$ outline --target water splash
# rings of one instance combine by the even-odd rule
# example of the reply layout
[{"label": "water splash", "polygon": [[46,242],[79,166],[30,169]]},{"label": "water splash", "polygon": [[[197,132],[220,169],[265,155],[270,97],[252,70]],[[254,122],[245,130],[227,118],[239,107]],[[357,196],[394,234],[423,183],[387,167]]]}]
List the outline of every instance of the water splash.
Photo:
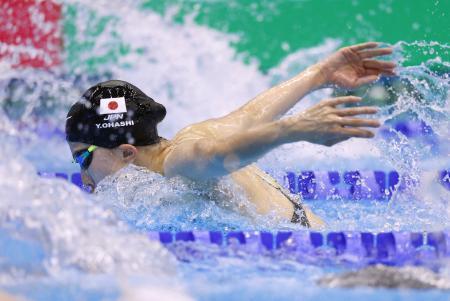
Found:
[{"label": "water splash", "polygon": [[[47,140],[51,137],[62,136],[65,114],[69,105],[78,99],[85,88],[101,80],[114,77],[129,80],[166,105],[169,113],[160,130],[163,135],[169,137],[182,127],[194,122],[222,115],[234,109],[271,85],[285,79],[332,52],[341,44],[338,40],[325,40],[323,44],[310,49],[304,49],[290,55],[277,67],[264,74],[258,71],[256,63],[244,64],[230,45],[237,37],[220,33],[198,25],[188,18],[183,24],[174,24],[169,17],[135,10],[136,2],[124,7],[118,2],[108,2],[109,10],[101,10],[102,3],[68,1],[66,6],[67,26],[82,26],[71,38],[74,43],[92,45],[75,56],[74,66],[69,62],[52,72],[29,70],[10,70],[3,75],[1,94],[5,131],[17,131],[6,139],[18,147],[15,152],[31,161],[39,169],[52,169],[58,171],[75,171],[75,167],[68,164],[70,155],[68,149],[60,139]],[[388,138],[379,133],[376,140],[352,139],[330,148],[300,142],[279,148],[260,161],[261,166],[270,171],[280,180],[288,169],[315,170],[383,169],[395,169],[405,175],[402,185],[409,188],[395,195],[389,208],[379,204],[371,206],[374,218],[369,229],[389,229],[398,225],[424,227],[429,223],[440,225],[430,218],[445,206],[446,190],[428,193],[419,180],[423,174],[446,164],[445,151],[448,147],[448,74],[445,69],[448,64],[448,46],[425,42],[411,43],[398,42],[393,57],[398,63],[406,65],[398,70],[399,76],[389,84],[384,79],[360,92],[368,98],[383,103],[383,94],[396,99],[383,107],[378,117],[387,124],[406,117],[422,121],[434,131],[424,140],[407,137],[395,129]],[[364,226],[357,219],[367,208],[343,202],[341,210],[329,224],[332,229],[352,225],[356,228]],[[402,197],[407,200],[412,196],[424,197],[424,193],[429,195],[422,211],[430,211],[426,218],[416,224],[413,209],[402,211],[409,204],[394,211],[395,200]],[[292,114],[331,95],[333,90],[325,90],[311,94],[287,114]],[[415,52],[433,52],[436,56],[419,66],[411,65]],[[83,62],[101,61],[107,52],[116,58],[94,68],[84,66]],[[98,30],[91,33],[85,25],[90,17]],[[388,212],[392,222],[386,222],[382,217]],[[238,218],[235,223],[230,223],[250,226]],[[204,209],[207,216],[211,216],[211,208]],[[148,27],[136,26],[137,20]],[[134,220],[141,226],[146,222]],[[321,207],[311,204],[321,212]],[[273,222],[272,227],[281,226]],[[194,214],[188,220],[194,220]]]},{"label": "water splash", "polygon": [[[68,286],[78,285],[80,277],[89,276],[93,281],[88,289],[83,283],[84,289],[72,298],[85,298],[84,294],[98,290],[105,292],[112,290],[115,295],[120,294],[120,285],[119,276],[125,279],[131,275],[145,275],[150,287],[152,282],[160,282],[161,289],[167,286],[162,279],[173,278],[176,273],[176,261],[160,244],[149,241],[145,235],[132,231],[109,210],[96,204],[77,188],[64,181],[55,179],[45,179],[37,176],[36,170],[27,162],[19,158],[1,162],[0,167],[0,189],[2,193],[0,200],[0,241],[3,247],[0,251],[0,286],[12,290],[19,288],[22,292],[25,287],[40,287],[32,296],[38,296],[41,287]],[[9,157],[15,147],[11,145],[6,145],[0,151],[0,155],[4,158]]]},{"label": "water splash", "polygon": [[195,182],[185,178],[175,177],[168,179],[158,174],[141,167],[131,165],[102,180],[96,188],[97,202],[104,204],[108,208],[112,208],[116,214],[129,223],[135,228],[156,231],[210,230],[227,231],[242,229],[271,229],[275,228],[286,229],[298,229],[299,227],[281,219],[275,215],[262,216],[256,213],[254,207],[247,199],[242,191],[233,184],[231,178],[225,177],[217,181]]},{"label": "water splash", "polygon": [[[37,169],[51,171],[76,170],[70,164],[70,154],[62,138],[65,115],[70,104],[77,100],[86,88],[102,80],[119,78],[133,82],[168,107],[169,113],[161,128],[161,134],[170,138],[177,130],[191,123],[225,114],[274,84],[292,75],[335,50],[341,41],[328,39],[316,47],[295,52],[266,74],[259,72],[256,61],[245,65],[230,44],[238,38],[197,25],[187,18],[185,24],[174,24],[169,17],[137,10],[138,1],[125,5],[119,1],[61,1],[66,5],[67,27],[79,28],[70,41],[81,49],[67,49],[64,64],[49,71],[11,69],[11,62],[2,61],[0,85],[0,138],[4,146],[0,151],[1,200],[0,205],[0,240],[12,248],[0,253],[0,285],[12,285],[13,281],[25,283],[26,274],[38,278],[34,287],[41,285],[43,276],[54,282],[65,274],[66,287],[83,279],[89,282],[94,275],[114,274],[104,281],[103,288],[110,286],[120,287],[115,274],[144,273],[144,280],[155,286],[153,276],[172,276],[175,272],[175,264],[171,255],[136,232],[140,230],[223,229],[290,229],[270,217],[260,217],[250,211],[250,217],[241,216],[234,208],[247,201],[235,193],[229,202],[213,201],[207,192],[179,179],[167,182],[161,177],[133,167],[121,171],[116,181],[105,182],[95,198],[90,198],[61,180],[40,179],[35,175]],[[429,42],[399,43],[395,45],[394,59],[402,65],[398,70],[399,76],[391,82],[384,78],[359,92],[382,107],[379,117],[387,125],[405,117],[425,123],[424,130],[433,129],[429,134],[418,138],[388,127],[373,140],[353,139],[331,148],[302,143],[286,145],[258,162],[280,179],[288,168],[306,170],[395,169],[405,176],[400,184],[403,188],[394,195],[389,205],[377,202],[357,203],[339,199],[326,203],[310,205],[328,220],[328,229],[377,231],[406,229],[410,230],[439,229],[449,226],[448,192],[435,181],[435,170],[448,167],[449,157],[448,46]],[[209,291],[201,290],[206,277],[197,275],[192,282],[198,295],[210,295],[221,291],[223,274],[236,274],[236,268],[255,278],[250,284],[228,282],[224,290],[240,286],[247,290],[248,297],[264,288],[274,296],[280,293],[279,286],[292,288],[286,294],[294,298],[299,286],[308,297],[317,293],[316,287],[309,290],[296,274],[310,274],[312,278],[323,273],[319,268],[289,267],[294,262],[280,263],[263,260],[254,270],[248,265],[248,261],[222,257],[207,276],[214,275],[215,284]],[[288,114],[294,113],[333,94],[349,92],[326,90],[310,95]],[[277,282],[278,276],[255,276],[263,270],[280,270],[286,276],[281,283]],[[415,52],[427,52],[431,59],[422,63],[415,60]],[[119,179],[124,176],[132,177],[133,186]],[[14,247],[21,250],[19,256],[10,257]],[[229,190],[226,181],[218,189]],[[98,30],[90,33],[88,23]],[[188,278],[193,274],[192,268],[187,268]],[[130,230],[122,221],[135,228]],[[18,159],[11,159],[11,154],[16,154]],[[206,267],[199,263],[198,270]],[[308,278],[306,284],[314,282]]]}]

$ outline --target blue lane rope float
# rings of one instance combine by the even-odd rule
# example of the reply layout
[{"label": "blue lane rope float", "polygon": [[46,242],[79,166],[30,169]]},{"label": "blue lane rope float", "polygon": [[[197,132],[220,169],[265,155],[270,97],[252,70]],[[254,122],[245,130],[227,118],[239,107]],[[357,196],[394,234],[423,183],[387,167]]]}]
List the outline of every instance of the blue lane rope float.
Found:
[{"label": "blue lane rope float", "polygon": [[161,232],[149,232],[148,237],[152,240],[168,245],[178,242],[189,242],[202,244],[222,246],[231,246],[253,253],[283,252],[301,256],[318,257],[323,256],[325,248],[327,257],[343,257],[352,258],[357,261],[364,260],[369,263],[381,263],[395,265],[409,262],[418,263],[431,261],[450,257],[450,231],[428,232],[385,232],[381,233],[361,232],[318,232],[306,231],[278,232],[241,231],[229,232],[207,231]]},{"label": "blue lane rope float", "polygon": [[[287,188],[294,194],[300,194],[304,200],[317,200],[332,199],[336,197],[351,200],[389,200],[395,191],[405,189],[400,184],[400,174],[396,171],[391,171],[387,172],[381,171],[343,171],[345,172],[329,171],[322,172],[314,171],[302,171],[297,173],[289,170],[284,177]],[[69,174],[65,173],[51,173],[39,172],[40,175],[46,177],[57,177],[69,180],[77,186],[82,187],[81,175],[78,173]],[[440,184],[449,191],[450,189],[450,169],[445,169],[437,172]]]},{"label": "blue lane rope float", "polygon": [[[153,232],[147,233],[150,239],[159,241],[166,245],[179,241],[192,242],[211,245],[224,246],[231,246],[255,253],[266,253],[283,252],[302,257],[298,260],[304,260],[305,257],[323,257],[325,253],[328,258],[351,258],[368,263],[381,263],[395,265],[407,262],[411,263],[432,262],[433,260],[450,257],[450,230],[437,232],[385,232],[381,233],[361,232],[333,232],[325,233],[309,231],[277,232],[240,231],[234,232],[204,231],[170,232]],[[287,173],[289,188],[293,193],[301,193],[307,199],[319,199],[331,196],[339,196],[350,199],[364,198],[384,200],[394,191],[392,187],[398,190],[399,177],[398,172],[392,171],[387,173],[380,171],[351,171],[340,173],[335,171],[323,172],[304,171],[297,174]],[[69,180],[78,186],[82,186],[80,173],[41,173],[42,177],[57,177]],[[439,181],[443,187],[450,190],[450,169],[439,171]],[[370,188],[373,196],[367,195]],[[371,174],[373,179],[367,180]],[[378,190],[378,194],[372,193]]]},{"label": "blue lane rope float", "polygon": [[386,172],[380,171],[347,171],[340,173],[336,171],[321,172],[305,171],[298,173],[288,171],[285,177],[288,187],[291,193],[302,195],[303,199],[308,200],[324,199],[336,196],[354,200],[363,199],[389,199],[394,191],[399,188],[399,174],[395,171]]}]

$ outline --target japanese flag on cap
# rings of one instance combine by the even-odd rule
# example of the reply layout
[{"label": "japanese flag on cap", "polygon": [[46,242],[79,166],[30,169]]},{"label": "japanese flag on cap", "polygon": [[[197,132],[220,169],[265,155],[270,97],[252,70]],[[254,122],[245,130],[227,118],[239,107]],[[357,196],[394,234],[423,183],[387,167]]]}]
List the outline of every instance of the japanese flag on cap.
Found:
[{"label": "japanese flag on cap", "polygon": [[123,113],[127,112],[125,100],[124,96],[119,98],[110,98],[100,99],[100,103],[99,112],[100,115],[110,114]]}]

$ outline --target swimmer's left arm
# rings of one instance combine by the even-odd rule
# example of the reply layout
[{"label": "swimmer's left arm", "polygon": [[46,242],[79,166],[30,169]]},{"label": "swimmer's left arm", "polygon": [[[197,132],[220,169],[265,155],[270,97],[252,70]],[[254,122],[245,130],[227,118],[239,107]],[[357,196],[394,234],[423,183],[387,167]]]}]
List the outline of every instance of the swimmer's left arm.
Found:
[{"label": "swimmer's left arm", "polygon": [[322,75],[319,65],[313,65],[296,76],[260,94],[243,106],[224,117],[224,119],[230,121],[235,124],[237,123],[241,125],[245,128],[250,127],[275,120],[283,115],[291,108],[302,98],[309,93],[317,89],[326,84]]},{"label": "swimmer's left arm", "polygon": [[224,117],[234,123],[241,123],[244,127],[248,127],[275,120],[283,115],[307,94],[323,86],[332,85],[350,89],[375,81],[381,75],[394,75],[394,69],[396,65],[392,62],[376,60],[372,58],[379,56],[387,55],[392,53],[392,48],[378,48],[378,43],[371,42],[343,48],[322,61],[308,68],[293,78],[270,89],[262,93],[237,110]]}]

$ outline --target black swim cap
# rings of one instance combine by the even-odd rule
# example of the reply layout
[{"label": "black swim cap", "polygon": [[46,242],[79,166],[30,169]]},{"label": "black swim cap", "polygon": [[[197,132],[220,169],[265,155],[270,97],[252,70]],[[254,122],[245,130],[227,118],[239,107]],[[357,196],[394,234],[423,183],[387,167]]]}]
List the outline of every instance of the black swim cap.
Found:
[{"label": "black swim cap", "polygon": [[166,110],[164,106],[156,102],[145,94],[139,89],[133,85],[124,81],[116,80],[112,80],[100,83],[88,89],[83,95],[82,99],[74,104],[68,112],[66,122],[66,140],[70,142],[79,142],[107,148],[113,148],[123,144],[131,144],[137,146],[141,146],[153,144],[158,142],[160,138],[158,135],[156,125],[166,116]]}]

